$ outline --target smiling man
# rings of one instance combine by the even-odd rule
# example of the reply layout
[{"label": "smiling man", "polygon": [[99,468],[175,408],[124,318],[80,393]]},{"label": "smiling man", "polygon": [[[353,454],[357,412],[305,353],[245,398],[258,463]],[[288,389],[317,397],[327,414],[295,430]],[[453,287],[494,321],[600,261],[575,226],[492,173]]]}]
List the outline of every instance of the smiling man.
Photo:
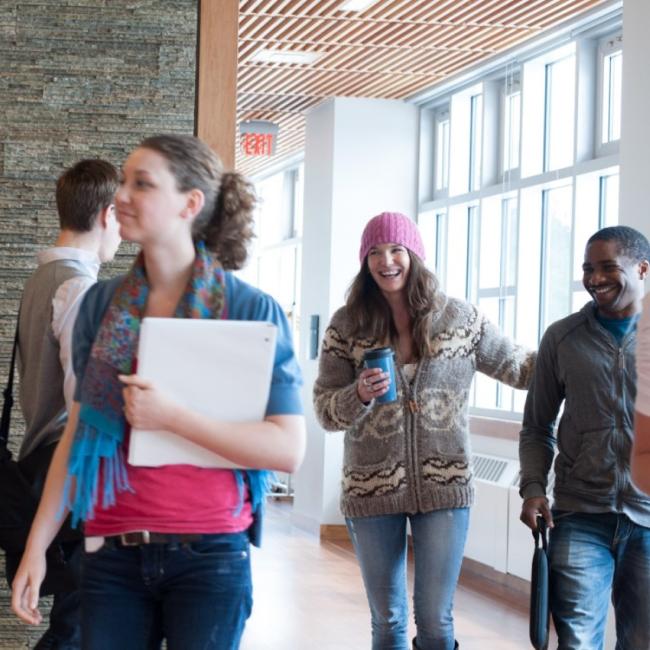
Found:
[{"label": "smiling man", "polygon": [[[601,229],[587,241],[583,267],[583,285],[593,299],[578,312],[552,324],[542,338],[532,384],[527,397],[519,449],[521,465],[520,492],[524,500],[520,520],[533,529],[538,516],[543,516],[551,529],[549,551],[551,578],[551,609],[561,650],[601,650],[610,593],[616,614],[617,650],[650,649],[650,498],[639,491],[629,478],[636,386],[635,359],[636,332],[650,256],[650,245],[643,235],[630,227],[620,226]],[[554,456],[556,440],[559,451],[555,460],[554,504],[551,510],[546,494],[548,476]],[[554,423],[564,402],[564,407],[556,433]]]}]

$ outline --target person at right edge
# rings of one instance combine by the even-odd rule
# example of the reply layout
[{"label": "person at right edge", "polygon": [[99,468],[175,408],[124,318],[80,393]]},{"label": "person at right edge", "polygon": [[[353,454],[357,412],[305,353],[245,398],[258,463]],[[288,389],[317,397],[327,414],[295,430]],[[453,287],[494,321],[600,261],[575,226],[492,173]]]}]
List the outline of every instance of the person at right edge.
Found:
[{"label": "person at right edge", "polygon": [[[444,295],[435,276],[424,266],[425,250],[418,228],[410,218],[398,213],[385,212],[370,220],[363,231],[360,249],[360,269],[350,287],[345,305],[334,314],[325,334],[314,396],[315,412],[325,430],[345,432],[341,506],[361,569],[370,607],[373,650],[405,650],[408,646],[408,607],[406,574],[407,520],[411,527],[414,561],[414,607],[416,630],[414,650],[451,650],[459,647],[454,635],[453,599],[459,577],[474,492],[473,487],[467,412],[472,380],[477,371],[522,390],[528,386],[536,354],[514,343],[471,304]],[[390,345],[396,353],[397,401],[383,403],[377,400],[389,390],[389,375],[378,368],[363,368],[365,351]]]},{"label": "person at right edge", "polygon": [[[581,310],[550,325],[542,338],[532,384],[527,397],[519,448],[521,467],[520,493],[524,500],[520,519],[533,530],[538,516],[543,516],[549,527],[550,607],[561,650],[602,650],[610,593],[616,617],[617,650],[648,650],[650,646],[650,499],[630,481],[630,455],[633,442],[633,421],[636,386],[635,360],[636,326],[640,314],[645,277],[649,271],[650,245],[642,234],[626,225],[600,229],[587,241],[583,266],[583,285],[592,298]],[[552,510],[545,492],[557,442],[558,452],[554,465],[555,475]],[[556,433],[553,426],[563,403],[564,407]]]}]

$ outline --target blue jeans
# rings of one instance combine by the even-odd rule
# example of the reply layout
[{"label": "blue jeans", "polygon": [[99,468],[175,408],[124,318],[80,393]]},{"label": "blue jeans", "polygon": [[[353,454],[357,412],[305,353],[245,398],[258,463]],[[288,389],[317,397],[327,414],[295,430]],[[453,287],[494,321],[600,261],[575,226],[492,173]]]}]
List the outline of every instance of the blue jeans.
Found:
[{"label": "blue jeans", "polygon": [[134,547],[117,547],[109,541],[98,551],[85,554],[82,575],[82,649],[87,650],[158,650],[164,637],[169,650],[234,650],[238,648],[243,629],[252,607],[252,590],[248,533],[205,535],[202,541],[179,544],[153,544]]},{"label": "blue jeans", "polygon": [[650,529],[635,524],[624,514],[590,514],[554,512],[555,527],[550,532],[549,548],[551,609],[559,643],[558,650],[599,650],[603,648],[604,633],[610,593],[615,611],[617,640],[616,650],[638,650],[650,648]]},{"label": "blue jeans", "polygon": [[415,573],[413,596],[418,648],[422,650],[454,650],[453,599],[461,567],[469,520],[469,508],[436,510],[423,514],[403,514],[347,518],[346,522],[360,566],[371,611],[372,650],[405,650],[410,646],[408,638],[408,609],[406,571],[407,543],[406,524],[408,519],[411,525]]}]

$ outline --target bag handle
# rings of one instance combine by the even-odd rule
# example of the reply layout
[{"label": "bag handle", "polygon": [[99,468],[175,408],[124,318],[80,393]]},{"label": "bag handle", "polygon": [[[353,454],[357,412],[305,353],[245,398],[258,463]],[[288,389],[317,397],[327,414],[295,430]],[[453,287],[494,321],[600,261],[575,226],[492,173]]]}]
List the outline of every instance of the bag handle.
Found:
[{"label": "bag handle", "polygon": [[547,537],[547,526],[546,521],[543,516],[538,516],[537,521],[537,525],[536,529],[532,532],[534,539],[536,548],[540,548],[540,540],[541,542],[541,547],[547,553],[548,542]]},{"label": "bag handle", "polygon": [[0,455],[5,455],[7,451],[7,446],[10,427],[11,411],[14,402],[13,393],[13,386],[15,370],[17,346],[18,346],[18,334],[19,318],[17,318],[9,372],[7,380],[7,384],[3,392],[4,399],[0,424]]}]

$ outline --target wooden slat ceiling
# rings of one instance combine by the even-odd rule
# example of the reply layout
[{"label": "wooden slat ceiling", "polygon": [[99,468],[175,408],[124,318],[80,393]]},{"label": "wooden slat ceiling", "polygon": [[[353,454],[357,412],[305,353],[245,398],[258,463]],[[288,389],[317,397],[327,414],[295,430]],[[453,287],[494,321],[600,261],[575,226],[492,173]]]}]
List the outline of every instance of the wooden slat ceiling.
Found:
[{"label": "wooden slat ceiling", "polygon": [[[341,11],[344,0],[243,0],[240,4],[238,89],[237,120],[268,120],[279,124],[278,146],[273,157],[246,157],[238,146],[236,166],[243,174],[254,175],[301,151],[304,145],[305,113],[328,97],[339,96],[403,99],[432,86],[449,76],[537,34],[607,0],[379,0],[362,12]],[[323,54],[312,64],[259,63],[250,59],[261,48],[285,51],[319,52]]]}]

